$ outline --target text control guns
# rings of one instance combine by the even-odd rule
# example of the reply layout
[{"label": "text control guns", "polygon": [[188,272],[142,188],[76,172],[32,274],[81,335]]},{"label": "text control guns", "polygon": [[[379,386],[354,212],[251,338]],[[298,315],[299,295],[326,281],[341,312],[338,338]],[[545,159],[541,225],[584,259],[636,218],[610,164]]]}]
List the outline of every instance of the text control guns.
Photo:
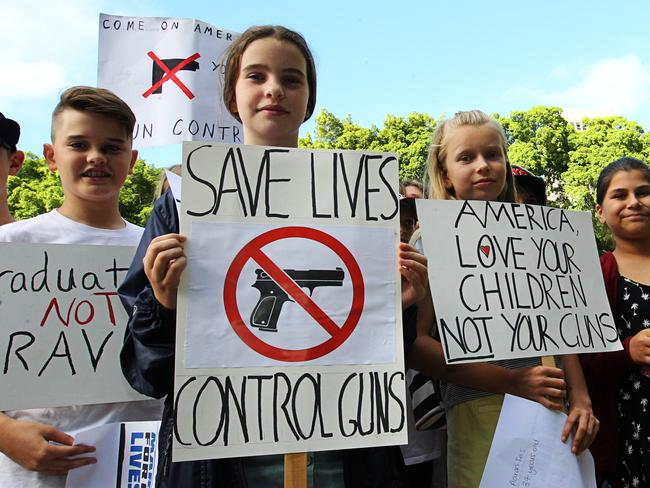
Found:
[{"label": "text control guns", "polygon": [[[293,301],[279,285],[262,269],[256,269],[257,280],[252,286],[260,291],[260,299],[254,308],[250,318],[250,325],[265,331],[276,332],[278,318],[285,301]],[[334,270],[283,270],[299,287],[308,288],[311,296],[316,287],[325,286],[342,286],[344,275],[343,269],[338,267]]]}]

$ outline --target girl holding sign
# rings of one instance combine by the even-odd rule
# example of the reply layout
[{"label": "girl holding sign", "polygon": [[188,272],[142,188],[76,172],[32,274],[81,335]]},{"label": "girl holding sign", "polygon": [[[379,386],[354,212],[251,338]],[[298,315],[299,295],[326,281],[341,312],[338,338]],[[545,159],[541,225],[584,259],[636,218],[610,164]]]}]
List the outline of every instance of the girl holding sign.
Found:
[{"label": "girl holding sign", "polygon": [[[246,477],[254,476],[259,483],[275,486],[281,471],[282,457],[263,456],[241,460],[219,460],[171,463],[171,448],[174,425],[173,396],[176,297],[181,275],[187,264],[184,248],[185,236],[178,234],[179,220],[173,197],[167,192],[155,205],[136,255],[119,293],[131,316],[122,352],[122,368],[127,379],[136,390],[153,397],[166,397],[159,447],[158,486],[225,486],[232,487],[247,486]],[[230,45],[225,65],[224,100],[230,112],[243,124],[245,144],[269,146],[297,147],[300,125],[312,115],[316,98],[316,77],[313,57],[303,37],[297,33],[280,26],[251,27]],[[402,248],[399,261],[403,275],[409,280],[402,293],[407,306],[422,298],[426,289],[426,261],[408,246]],[[389,454],[378,461],[376,457],[371,470],[353,466],[354,475],[346,469],[345,484],[355,487],[374,479],[391,484],[389,477],[398,472],[393,457]],[[329,479],[335,486],[343,486],[341,455],[324,455],[326,466],[335,472]]]},{"label": "girl holding sign", "polygon": [[[447,382],[442,390],[447,416],[448,438],[448,479],[450,488],[479,486],[499,416],[504,393],[510,393],[537,401],[550,408],[561,409],[565,390],[568,386],[569,415],[562,436],[564,442],[572,430],[576,430],[572,450],[575,454],[589,446],[597,429],[597,421],[591,412],[591,404],[578,359],[573,355],[563,356],[564,373],[560,369],[540,366],[539,358],[497,361],[491,364],[445,365],[441,344],[430,336],[433,319],[433,309],[430,297],[419,304],[418,336],[408,358],[412,367]],[[503,129],[498,122],[484,113],[477,111],[457,112],[453,117],[440,123],[435,130],[428,160],[431,198],[515,202],[515,192]]]},{"label": "girl holding sign", "polygon": [[607,293],[624,351],[581,355],[581,359],[594,401],[594,409],[602,421],[602,427],[592,447],[597,473],[602,481],[608,480],[612,486],[648,486],[650,465],[650,430],[646,422],[650,396],[650,284],[650,170],[644,162],[633,158],[621,158],[603,169],[597,181],[596,213],[600,221],[609,228],[615,242],[615,250],[600,257]]}]

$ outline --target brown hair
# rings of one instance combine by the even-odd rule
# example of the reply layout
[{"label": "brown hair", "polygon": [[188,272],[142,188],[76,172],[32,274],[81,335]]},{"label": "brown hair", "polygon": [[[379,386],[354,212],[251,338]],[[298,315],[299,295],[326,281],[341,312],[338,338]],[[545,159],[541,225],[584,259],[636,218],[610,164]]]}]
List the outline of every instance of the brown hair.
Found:
[{"label": "brown hair", "polygon": [[632,171],[636,170],[641,172],[648,182],[650,182],[650,168],[642,161],[638,159],[630,157],[623,157],[607,165],[601,172],[597,180],[596,197],[597,204],[602,205],[603,201],[613,177],[617,173],[621,171]]},{"label": "brown hair", "polygon": [[74,86],[61,93],[60,99],[53,111],[52,116],[52,123],[51,136],[54,140],[54,129],[56,120],[64,110],[69,108],[75,110],[104,116],[118,123],[124,130],[127,137],[131,140],[135,126],[136,118],[133,112],[125,102],[111,91],[101,88],[97,88],[85,86]]},{"label": "brown hair", "polygon": [[430,149],[427,159],[427,172],[429,180],[429,198],[436,199],[455,199],[454,192],[446,187],[444,177],[446,170],[445,161],[447,154],[447,136],[452,130],[465,125],[479,126],[486,125],[493,127],[497,131],[506,160],[506,176],[504,188],[496,200],[502,202],[515,202],[515,190],[511,167],[507,154],[507,145],[503,128],[494,118],[479,110],[459,111],[452,117],[439,122],[434,132]]},{"label": "brown hair", "polygon": [[228,111],[241,123],[238,113],[232,111],[231,107],[235,105],[235,86],[239,75],[241,58],[247,47],[254,41],[268,37],[293,44],[300,50],[306,62],[306,72],[309,95],[304,121],[310,118],[315,108],[316,102],[316,72],[314,58],[305,40],[301,34],[282,26],[263,25],[250,27],[235,40],[229,47],[226,53],[225,70],[223,86],[223,98]]}]

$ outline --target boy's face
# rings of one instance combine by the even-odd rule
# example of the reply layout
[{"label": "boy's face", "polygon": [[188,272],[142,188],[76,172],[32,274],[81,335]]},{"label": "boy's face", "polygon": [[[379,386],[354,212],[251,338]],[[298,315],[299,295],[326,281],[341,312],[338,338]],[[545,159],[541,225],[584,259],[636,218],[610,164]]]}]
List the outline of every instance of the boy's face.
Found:
[{"label": "boy's face", "polygon": [[101,115],[69,109],[63,110],[53,122],[53,143],[44,145],[44,155],[51,170],[59,172],[66,199],[71,199],[80,204],[87,202],[101,203],[119,199],[119,192],[126,178],[131,172],[137,158],[137,151],[133,151],[131,138],[117,122]]}]

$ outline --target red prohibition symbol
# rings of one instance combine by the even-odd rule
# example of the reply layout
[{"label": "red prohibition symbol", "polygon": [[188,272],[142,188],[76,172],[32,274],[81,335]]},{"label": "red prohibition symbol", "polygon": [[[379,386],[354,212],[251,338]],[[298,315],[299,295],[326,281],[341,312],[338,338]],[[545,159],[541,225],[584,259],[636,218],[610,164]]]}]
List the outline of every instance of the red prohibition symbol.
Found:
[{"label": "red prohibition symbol", "polygon": [[[252,349],[268,358],[289,362],[299,362],[312,360],[324,356],[343,344],[357,326],[364,306],[364,283],[361,271],[355,258],[345,246],[331,235],[316,229],[298,226],[291,226],[274,229],[257,236],[243,247],[235,257],[226,274],[223,295],[225,309],[227,317],[236,334]],[[241,315],[237,302],[236,289],[243,267],[251,259],[258,263],[270,277],[330,335],[329,339],[317,345],[304,349],[285,349],[270,345],[258,337],[248,328]],[[301,238],[318,242],[329,248],[338,255],[347,268],[352,282],[353,297],[350,311],[342,327],[338,325],[275,263],[263,251],[263,247],[273,242],[288,238]]]},{"label": "red prohibition symbol", "polygon": [[169,69],[153,51],[149,51],[147,54],[162,70],[165,74],[162,78],[147,90],[143,95],[144,99],[148,97],[158,89],[162,84],[171,79],[183,92],[191,101],[194,97],[194,95],[185,84],[181,82],[175,74],[183,68],[183,67],[200,57],[200,53],[196,53],[187,58],[177,65],[172,69]]}]

